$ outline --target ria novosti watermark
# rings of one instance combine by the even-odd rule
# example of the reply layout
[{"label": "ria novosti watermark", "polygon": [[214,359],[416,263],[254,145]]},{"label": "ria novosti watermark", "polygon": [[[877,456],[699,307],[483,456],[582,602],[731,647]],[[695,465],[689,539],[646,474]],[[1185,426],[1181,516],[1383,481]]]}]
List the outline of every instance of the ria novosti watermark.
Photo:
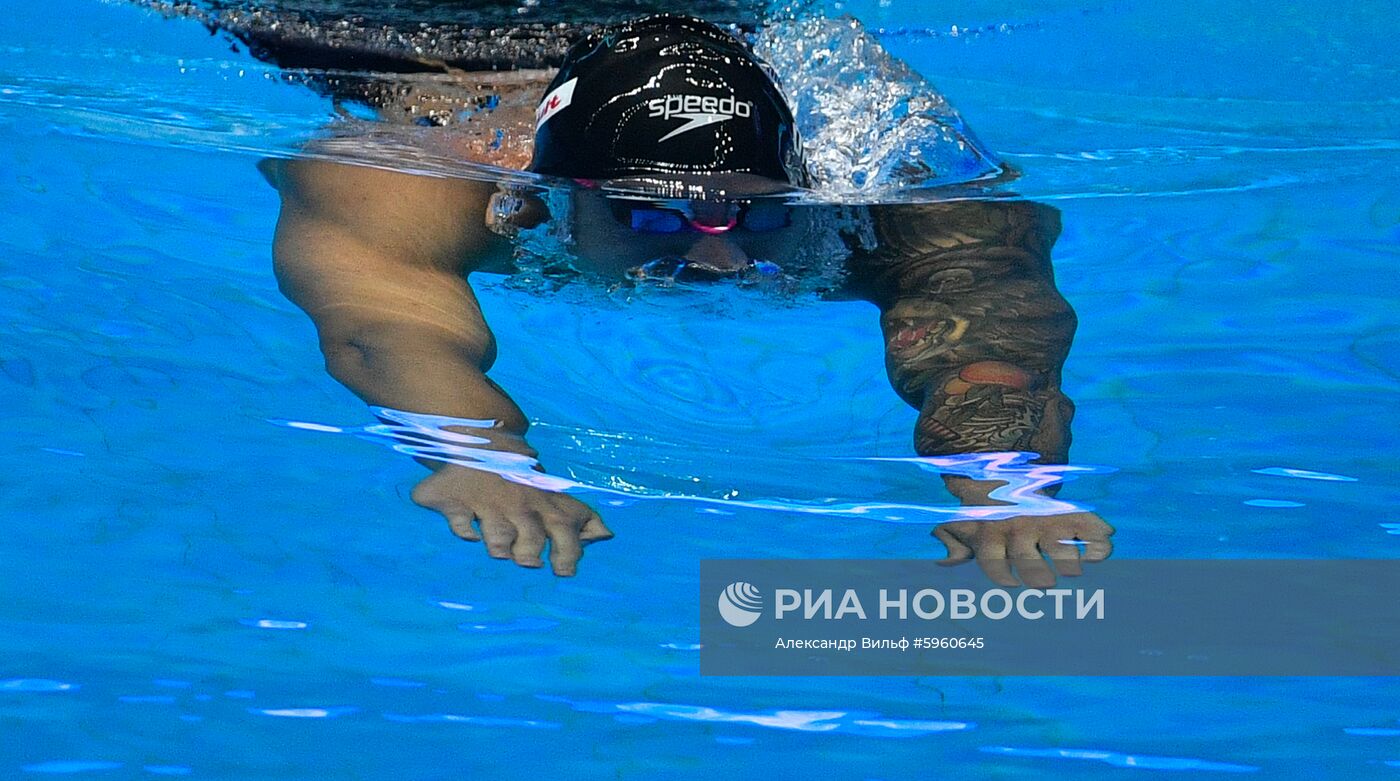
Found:
[{"label": "ria novosti watermark", "polygon": [[[928,621],[944,618],[955,621],[983,617],[998,621],[1014,615],[1027,621],[1047,618],[1047,610],[1041,605],[1048,605],[1050,618],[1061,620],[1071,616],[1076,620],[1104,619],[1105,597],[1103,588],[1091,590],[1062,588],[1022,590],[1014,594],[1004,589],[994,588],[979,592],[966,588],[940,589],[924,588],[912,592],[907,588],[878,590],[872,611],[868,611],[857,589],[845,589],[838,598],[832,589],[804,589],[778,588],[774,595],[773,619],[779,621],[800,616],[804,620],[840,620],[846,618],[866,620],[874,616],[880,620],[916,618]],[[758,589],[746,582],[735,582],[722,592],[718,608],[723,619],[732,626],[749,626],[761,616],[762,597]],[[734,601],[732,593],[743,593],[747,606]]]},{"label": "ria novosti watermark", "polygon": [[945,568],[924,560],[715,560],[702,562],[701,595],[702,674],[742,674],[1253,675],[1400,675],[1400,601],[1385,597],[1400,591],[1400,561],[1127,560],[1103,562],[1047,588],[1008,588],[987,582],[975,567]]}]

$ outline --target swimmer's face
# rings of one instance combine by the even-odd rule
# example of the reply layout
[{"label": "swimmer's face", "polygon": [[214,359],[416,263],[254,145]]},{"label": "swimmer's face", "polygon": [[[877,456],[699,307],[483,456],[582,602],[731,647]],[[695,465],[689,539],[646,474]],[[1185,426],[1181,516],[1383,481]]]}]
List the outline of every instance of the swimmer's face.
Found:
[{"label": "swimmer's face", "polygon": [[615,278],[672,278],[682,281],[701,281],[777,274],[790,267],[807,232],[805,210],[790,207],[777,197],[721,200],[641,200],[609,196],[592,189],[574,192],[574,252],[584,271]]}]

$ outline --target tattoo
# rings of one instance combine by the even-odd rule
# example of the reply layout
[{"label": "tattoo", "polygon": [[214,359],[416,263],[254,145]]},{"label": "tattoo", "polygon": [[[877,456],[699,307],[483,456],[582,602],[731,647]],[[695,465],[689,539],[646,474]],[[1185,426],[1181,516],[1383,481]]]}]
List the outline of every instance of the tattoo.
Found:
[{"label": "tattoo", "polygon": [[1073,405],[1059,390],[1047,388],[1031,391],[995,384],[977,384],[960,393],[935,392],[922,410],[915,431],[915,450],[922,455],[1002,451],[1031,451],[1039,453],[1043,462],[1061,462],[1066,460],[1069,442],[1068,424],[1073,414]]},{"label": "tattoo", "polygon": [[887,208],[873,215],[880,244],[875,251],[858,255],[852,275],[881,309],[887,368],[892,386],[901,397],[921,411],[915,434],[916,450],[923,455],[1015,450],[1038,452],[1047,462],[1066,459],[1073,405],[1059,390],[1060,376],[1076,326],[1075,313],[1055,287],[1049,253],[1059,229],[1055,210],[1031,203],[963,202]]}]

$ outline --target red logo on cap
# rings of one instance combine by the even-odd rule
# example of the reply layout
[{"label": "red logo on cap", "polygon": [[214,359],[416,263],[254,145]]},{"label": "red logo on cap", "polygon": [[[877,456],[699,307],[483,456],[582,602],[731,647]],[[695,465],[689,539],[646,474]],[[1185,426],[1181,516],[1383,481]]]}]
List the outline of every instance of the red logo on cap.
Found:
[{"label": "red logo on cap", "polygon": [[546,96],[537,109],[536,114],[536,129],[556,113],[569,105],[571,101],[577,78],[568,81],[561,85],[550,94]]}]

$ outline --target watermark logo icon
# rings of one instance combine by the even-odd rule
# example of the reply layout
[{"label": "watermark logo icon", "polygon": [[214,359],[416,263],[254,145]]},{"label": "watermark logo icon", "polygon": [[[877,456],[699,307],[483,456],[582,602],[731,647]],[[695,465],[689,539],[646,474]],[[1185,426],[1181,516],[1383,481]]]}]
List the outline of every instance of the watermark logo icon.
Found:
[{"label": "watermark logo icon", "polygon": [[760,591],[748,582],[738,581],[731,584],[724,589],[718,600],[718,607],[721,617],[730,625],[736,627],[745,627],[754,623],[761,616],[762,600]]}]

